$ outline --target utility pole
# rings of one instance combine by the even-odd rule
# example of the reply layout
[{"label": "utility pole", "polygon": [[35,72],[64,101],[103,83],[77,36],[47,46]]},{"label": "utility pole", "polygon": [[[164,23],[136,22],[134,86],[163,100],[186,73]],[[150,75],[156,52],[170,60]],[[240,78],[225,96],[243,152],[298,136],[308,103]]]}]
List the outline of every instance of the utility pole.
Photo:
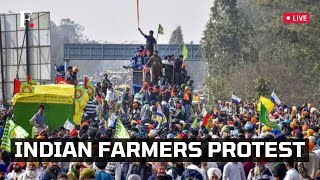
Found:
[{"label": "utility pole", "polygon": [[30,66],[30,55],[29,40],[29,21],[27,19],[29,18],[29,14],[25,14],[25,25],[26,41],[26,75],[30,75],[31,77]]},{"label": "utility pole", "polygon": [[5,101],[5,84],[4,79],[5,81],[4,74],[4,65],[3,54],[2,39],[2,31],[1,22],[2,24],[1,19],[1,15],[0,18],[0,50],[1,66],[1,81],[2,99],[4,103]]}]

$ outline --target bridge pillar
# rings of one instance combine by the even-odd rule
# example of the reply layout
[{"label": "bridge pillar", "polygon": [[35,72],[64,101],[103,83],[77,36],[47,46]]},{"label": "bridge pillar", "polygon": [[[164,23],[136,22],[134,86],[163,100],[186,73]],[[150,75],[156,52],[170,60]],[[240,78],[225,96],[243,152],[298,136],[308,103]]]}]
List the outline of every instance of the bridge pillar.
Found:
[{"label": "bridge pillar", "polygon": [[65,69],[65,73],[67,73],[68,64],[69,60],[67,59],[65,59],[64,62]]}]

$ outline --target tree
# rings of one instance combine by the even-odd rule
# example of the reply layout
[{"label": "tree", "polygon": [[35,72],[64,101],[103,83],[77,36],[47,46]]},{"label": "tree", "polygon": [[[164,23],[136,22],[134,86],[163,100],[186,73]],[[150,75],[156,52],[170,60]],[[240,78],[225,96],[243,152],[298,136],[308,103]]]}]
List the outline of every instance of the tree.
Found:
[{"label": "tree", "polygon": [[[319,80],[320,80],[319,73],[320,69],[319,54],[317,53],[320,48],[320,38],[318,34],[320,33],[320,27],[319,18],[320,14],[319,9],[320,5],[320,1],[301,1],[297,0],[287,1],[255,0],[245,0],[249,6],[243,7],[243,9],[249,10],[251,19],[249,20],[254,24],[255,40],[255,44],[259,52],[259,60],[266,62],[268,67],[276,68],[280,65],[285,67],[286,75],[294,78],[289,83],[284,81],[288,78],[280,74],[276,77],[273,72],[264,75],[264,78],[268,78],[271,82],[272,87],[283,93],[282,96],[286,101],[286,103],[294,105],[312,101],[316,102],[320,91]],[[297,24],[287,25],[282,22],[282,17],[284,10],[290,12],[307,12],[311,14],[311,22],[306,25]],[[303,84],[303,88],[297,87],[298,86]],[[245,1],[240,2],[245,3]]]},{"label": "tree", "polygon": [[[269,96],[272,90],[276,90],[282,101],[288,105],[297,105],[307,102],[318,103],[320,90],[320,78],[319,74],[320,70],[320,56],[318,52],[320,48],[320,13],[319,9],[320,5],[320,1],[302,1],[298,0],[286,1],[260,0],[216,0],[211,10],[211,14],[202,39],[202,54],[207,66],[208,77],[206,81],[207,91],[211,91],[215,98],[222,100],[229,100],[232,92],[247,100],[257,99],[258,94]],[[287,25],[282,22],[282,18],[283,12],[309,12],[311,15],[311,21],[308,25],[295,24]]]},{"label": "tree", "polygon": [[270,81],[268,79],[264,78],[259,78],[254,80],[255,86],[256,97],[259,98],[261,96],[265,96],[266,98],[270,92]]},{"label": "tree", "polygon": [[[224,77],[246,62],[251,62],[257,59],[255,48],[250,43],[252,31],[251,26],[239,10],[237,6],[237,0],[215,0],[211,12],[210,18],[204,31],[204,35],[201,41],[202,47],[202,55],[208,67],[207,83],[213,78],[223,81]],[[208,83],[207,91],[216,90],[212,93],[218,93],[218,91],[223,91],[221,83],[212,83]],[[214,97],[218,98],[228,98],[221,96],[221,92]],[[214,87],[217,84],[220,86]],[[208,85],[212,84],[213,86]]]},{"label": "tree", "polygon": [[170,39],[169,44],[176,44],[180,45],[184,44],[182,30],[181,31],[181,26],[179,25],[172,33]]},{"label": "tree", "polygon": [[[60,25],[58,25],[53,22],[51,22],[51,52],[52,64],[58,64],[56,65],[64,64],[64,56],[63,58],[64,50],[64,44],[67,43],[98,43],[95,41],[89,40],[89,38],[84,34],[85,28],[81,25],[75,22],[70,19],[63,19],[60,21]],[[76,64],[80,69],[80,71],[81,75],[85,70],[85,73],[92,74],[96,72],[97,68],[102,67],[102,62],[94,63],[93,63],[89,61],[73,61],[72,64]],[[53,78],[55,73],[54,69],[52,70],[53,76],[52,75]]]},{"label": "tree", "polygon": [[52,62],[56,64],[63,64],[63,54],[64,50],[63,48],[65,43],[77,43],[84,42],[86,41],[86,37],[83,32],[84,32],[84,27],[77,23],[69,19],[62,19],[59,26],[57,25],[53,22],[51,22],[51,36],[52,34],[51,42]]}]

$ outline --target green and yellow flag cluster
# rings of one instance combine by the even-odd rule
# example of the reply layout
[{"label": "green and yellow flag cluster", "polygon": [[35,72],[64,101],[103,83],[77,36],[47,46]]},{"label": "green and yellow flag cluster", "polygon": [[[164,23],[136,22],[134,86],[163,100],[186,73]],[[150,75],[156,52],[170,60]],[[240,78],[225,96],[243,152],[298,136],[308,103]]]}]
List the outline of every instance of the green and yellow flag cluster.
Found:
[{"label": "green and yellow flag cluster", "polygon": [[258,106],[258,110],[260,113],[259,121],[263,124],[273,129],[281,130],[280,129],[280,128],[277,123],[277,122],[269,120],[269,114],[273,109],[275,105],[271,100],[262,96],[260,96]]},{"label": "green and yellow flag cluster", "polygon": [[1,149],[5,150],[9,152],[11,152],[11,139],[23,139],[28,137],[29,135],[27,131],[20,126],[19,126],[16,124],[10,119],[11,120],[7,120],[5,126],[2,139],[1,148]]},{"label": "green and yellow flag cluster", "polygon": [[198,118],[195,118],[191,125],[191,129],[192,127],[193,129],[198,127],[198,120],[199,122]]}]

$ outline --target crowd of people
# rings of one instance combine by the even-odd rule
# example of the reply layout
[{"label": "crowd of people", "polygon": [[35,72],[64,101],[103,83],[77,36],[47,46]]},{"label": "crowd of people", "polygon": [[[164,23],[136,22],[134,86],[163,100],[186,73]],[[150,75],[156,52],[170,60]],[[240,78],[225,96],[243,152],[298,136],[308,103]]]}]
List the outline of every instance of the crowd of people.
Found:
[{"label": "crowd of people", "polygon": [[[19,162],[12,162],[7,151],[0,151],[0,179],[17,180],[49,180],[53,179],[64,180],[89,180],[93,179],[104,180],[228,180],[283,180],[320,179],[320,138],[319,121],[320,113],[318,109],[311,104],[306,104],[301,107],[276,106],[269,117],[277,121],[281,130],[276,130],[264,125],[259,129],[259,116],[255,102],[243,102],[237,103],[218,101],[212,104],[208,104],[200,111],[192,105],[194,90],[193,80],[187,74],[186,67],[183,63],[182,58],[175,59],[172,54],[165,58],[171,62],[175,70],[167,69],[165,64],[159,64],[157,54],[150,44],[155,43],[152,31],[148,36],[138,30],[147,38],[146,50],[141,46],[139,54],[144,56],[143,65],[149,66],[153,75],[152,81],[144,82],[140,92],[143,96],[141,103],[134,100],[128,87],[120,98],[115,93],[107,74],[101,82],[97,83],[94,97],[90,99],[85,109],[81,125],[67,130],[62,124],[60,128],[55,130],[46,128],[44,122],[44,106],[40,105],[38,111],[30,121],[34,127],[34,133],[33,138],[40,139],[63,139],[67,138],[107,140],[114,138],[115,132],[115,119],[121,120],[128,132],[131,138],[168,139],[174,140],[203,139],[209,140],[222,138],[227,139],[259,139],[269,138],[278,140],[295,139],[309,139],[309,162],[294,162],[290,160],[283,162],[146,162],[142,159],[138,162]],[[73,85],[76,81],[76,73],[80,70],[75,67],[69,67],[67,74],[63,74],[63,79],[68,83]],[[5,124],[7,117],[12,115],[12,108],[6,108],[1,104],[1,125]],[[166,82],[159,82],[162,72],[164,67]],[[209,116],[211,123],[204,124],[203,119]],[[164,115],[160,122],[157,116],[160,111]]]}]

